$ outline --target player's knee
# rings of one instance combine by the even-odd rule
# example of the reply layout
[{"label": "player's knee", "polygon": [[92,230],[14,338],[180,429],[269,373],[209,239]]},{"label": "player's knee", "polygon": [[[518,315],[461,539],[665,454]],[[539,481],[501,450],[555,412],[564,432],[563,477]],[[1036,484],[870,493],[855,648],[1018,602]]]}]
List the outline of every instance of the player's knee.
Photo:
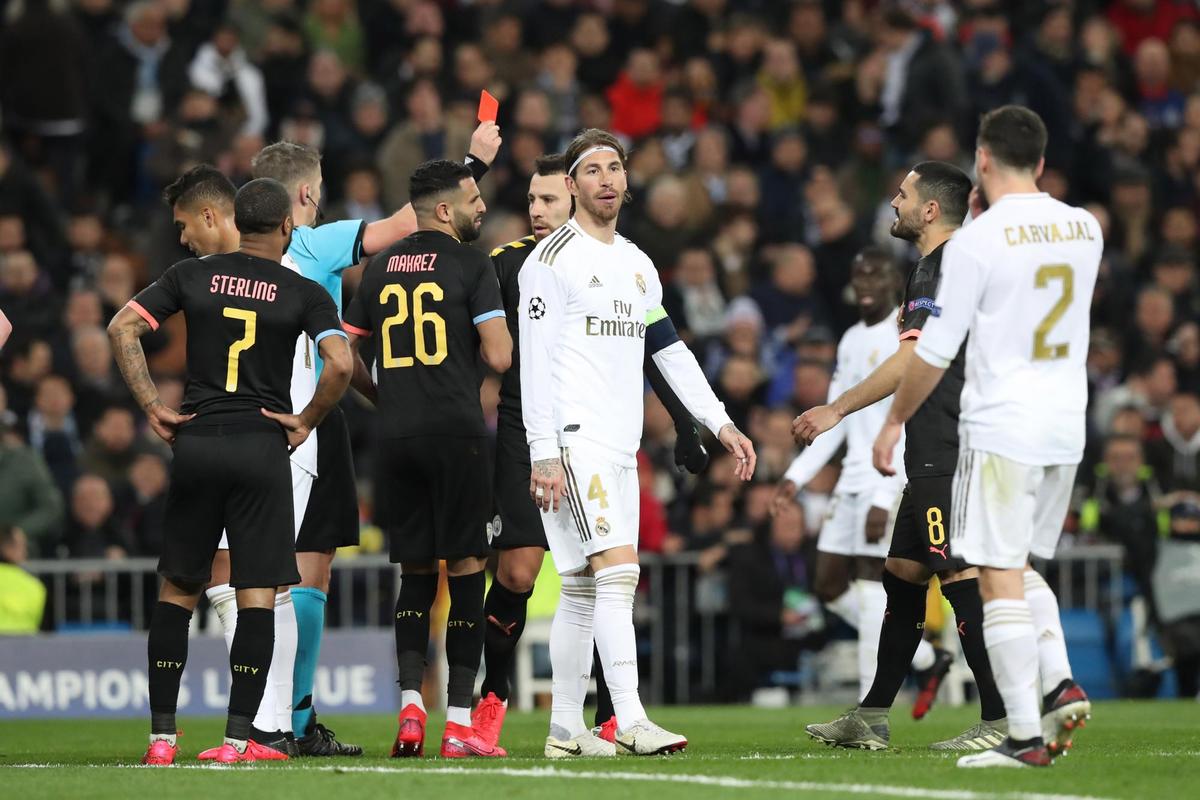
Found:
[{"label": "player's knee", "polygon": [[909,583],[918,584],[927,584],[932,576],[930,570],[922,564],[908,559],[894,558],[889,558],[885,562],[884,569],[896,577]]},{"label": "player's knee", "polygon": [[532,590],[542,565],[542,552],[539,548],[532,558],[519,551],[510,551],[502,554],[500,558],[497,573],[498,578],[505,588],[516,594],[523,594]]},{"label": "player's knee", "polygon": [[850,587],[848,582],[843,575],[818,575],[814,585],[815,593],[822,602],[827,603],[834,601]]}]

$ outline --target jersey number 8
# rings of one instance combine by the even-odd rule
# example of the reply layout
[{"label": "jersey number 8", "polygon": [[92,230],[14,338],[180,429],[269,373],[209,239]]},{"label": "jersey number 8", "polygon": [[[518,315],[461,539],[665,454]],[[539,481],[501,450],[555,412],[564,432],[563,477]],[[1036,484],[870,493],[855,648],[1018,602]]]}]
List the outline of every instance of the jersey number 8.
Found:
[{"label": "jersey number 8", "polygon": [[[444,318],[435,312],[424,310],[424,300],[426,296],[435,301],[441,301],[444,296],[442,288],[434,282],[425,282],[418,285],[412,293],[412,308],[414,347],[416,359],[426,366],[434,366],[443,362],[447,356],[447,336]],[[413,356],[393,356],[390,327],[405,323],[409,317],[408,294],[402,285],[390,284],[380,292],[379,302],[386,305],[393,296],[397,301],[397,312],[383,321],[382,329],[382,360],[384,368],[401,368],[414,366]],[[433,352],[429,351],[427,339],[423,327],[432,324],[434,343]]]}]

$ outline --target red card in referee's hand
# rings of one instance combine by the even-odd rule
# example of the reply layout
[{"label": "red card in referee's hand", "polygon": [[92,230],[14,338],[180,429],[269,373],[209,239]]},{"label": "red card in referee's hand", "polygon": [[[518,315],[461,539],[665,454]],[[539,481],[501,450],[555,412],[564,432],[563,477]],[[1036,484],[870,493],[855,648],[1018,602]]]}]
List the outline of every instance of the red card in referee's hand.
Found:
[{"label": "red card in referee's hand", "polygon": [[482,90],[480,100],[477,117],[480,122],[496,122],[498,111],[498,100],[486,90]]}]

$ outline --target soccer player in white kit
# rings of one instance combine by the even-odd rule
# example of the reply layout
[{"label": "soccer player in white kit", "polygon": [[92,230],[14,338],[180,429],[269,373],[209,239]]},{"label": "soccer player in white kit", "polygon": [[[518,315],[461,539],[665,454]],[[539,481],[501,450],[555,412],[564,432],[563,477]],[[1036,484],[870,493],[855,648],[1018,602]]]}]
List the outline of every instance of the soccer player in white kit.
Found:
[{"label": "soccer player in white kit", "polygon": [[1090,333],[1090,304],[1103,246],[1099,223],[1088,211],[1059,202],[1037,188],[1047,136],[1043,121],[1028,108],[1007,105],[983,116],[977,140],[976,170],[988,209],[950,239],[943,260],[943,280],[935,301],[937,311],[927,323],[875,447],[876,467],[889,472],[901,427],[934,388],[966,338],[966,379],[961,398],[959,459],[953,488],[952,551],[979,568],[987,652],[1007,714],[1010,735],[998,747],[959,759],[959,767],[1049,766],[1053,754],[1069,746],[1073,729],[1087,717],[1091,705],[1071,675],[1055,595],[1028,563],[1028,556],[1053,557],[1084,445],[1087,396],[1086,359]]},{"label": "soccer player in white kit", "polygon": [[[858,631],[859,701],[866,695],[873,683],[887,596],[880,579],[892,536],[890,522],[905,482],[905,475],[881,476],[872,465],[872,445],[890,406],[890,397],[870,405],[806,447],[786,470],[772,506],[773,512],[781,502],[788,502],[846,445],[846,451],[828,515],[822,525],[818,542],[817,591],[826,606]],[[838,345],[836,366],[829,390],[830,403],[863,380],[898,349],[897,324],[899,276],[887,252],[870,247],[856,255],[852,263],[850,284],[862,319],[846,331]],[[913,663],[917,670],[928,670],[937,659],[933,646],[923,639]]]},{"label": "soccer player in white kit", "polygon": [[584,724],[582,710],[591,672],[593,635],[617,718],[616,751],[643,756],[682,750],[687,738],[650,722],[640,700],[632,606],[640,572],[638,564],[639,489],[635,458],[643,428],[643,360],[648,351],[674,391],[697,420],[710,429],[737,459],[736,474],[742,481],[751,478],[757,460],[751,442],[731,422],[692,355],[679,340],[662,306],[662,288],[654,265],[639,248],[615,232],[618,214],[627,194],[626,158],[622,145],[608,132],[590,128],[577,136],[566,149],[567,185],[576,208],[572,219],[537,245],[520,272],[520,361],[523,414],[532,465],[530,492],[539,508],[554,561],[562,577],[562,592],[551,630],[550,651],[553,670],[553,706],[545,753],[551,757],[614,755],[614,746],[593,735]]}]

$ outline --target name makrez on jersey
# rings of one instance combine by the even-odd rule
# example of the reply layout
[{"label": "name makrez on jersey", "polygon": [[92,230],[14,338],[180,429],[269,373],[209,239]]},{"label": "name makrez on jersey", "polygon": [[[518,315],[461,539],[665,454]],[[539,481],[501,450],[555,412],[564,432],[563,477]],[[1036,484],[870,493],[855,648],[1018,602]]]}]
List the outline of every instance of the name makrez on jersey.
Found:
[{"label": "name makrez on jersey", "polygon": [[627,319],[613,319],[590,315],[585,316],[586,336],[600,336],[638,338],[645,339],[646,327],[644,323],[629,319],[633,312],[633,304],[614,299],[613,304],[614,313]]}]

